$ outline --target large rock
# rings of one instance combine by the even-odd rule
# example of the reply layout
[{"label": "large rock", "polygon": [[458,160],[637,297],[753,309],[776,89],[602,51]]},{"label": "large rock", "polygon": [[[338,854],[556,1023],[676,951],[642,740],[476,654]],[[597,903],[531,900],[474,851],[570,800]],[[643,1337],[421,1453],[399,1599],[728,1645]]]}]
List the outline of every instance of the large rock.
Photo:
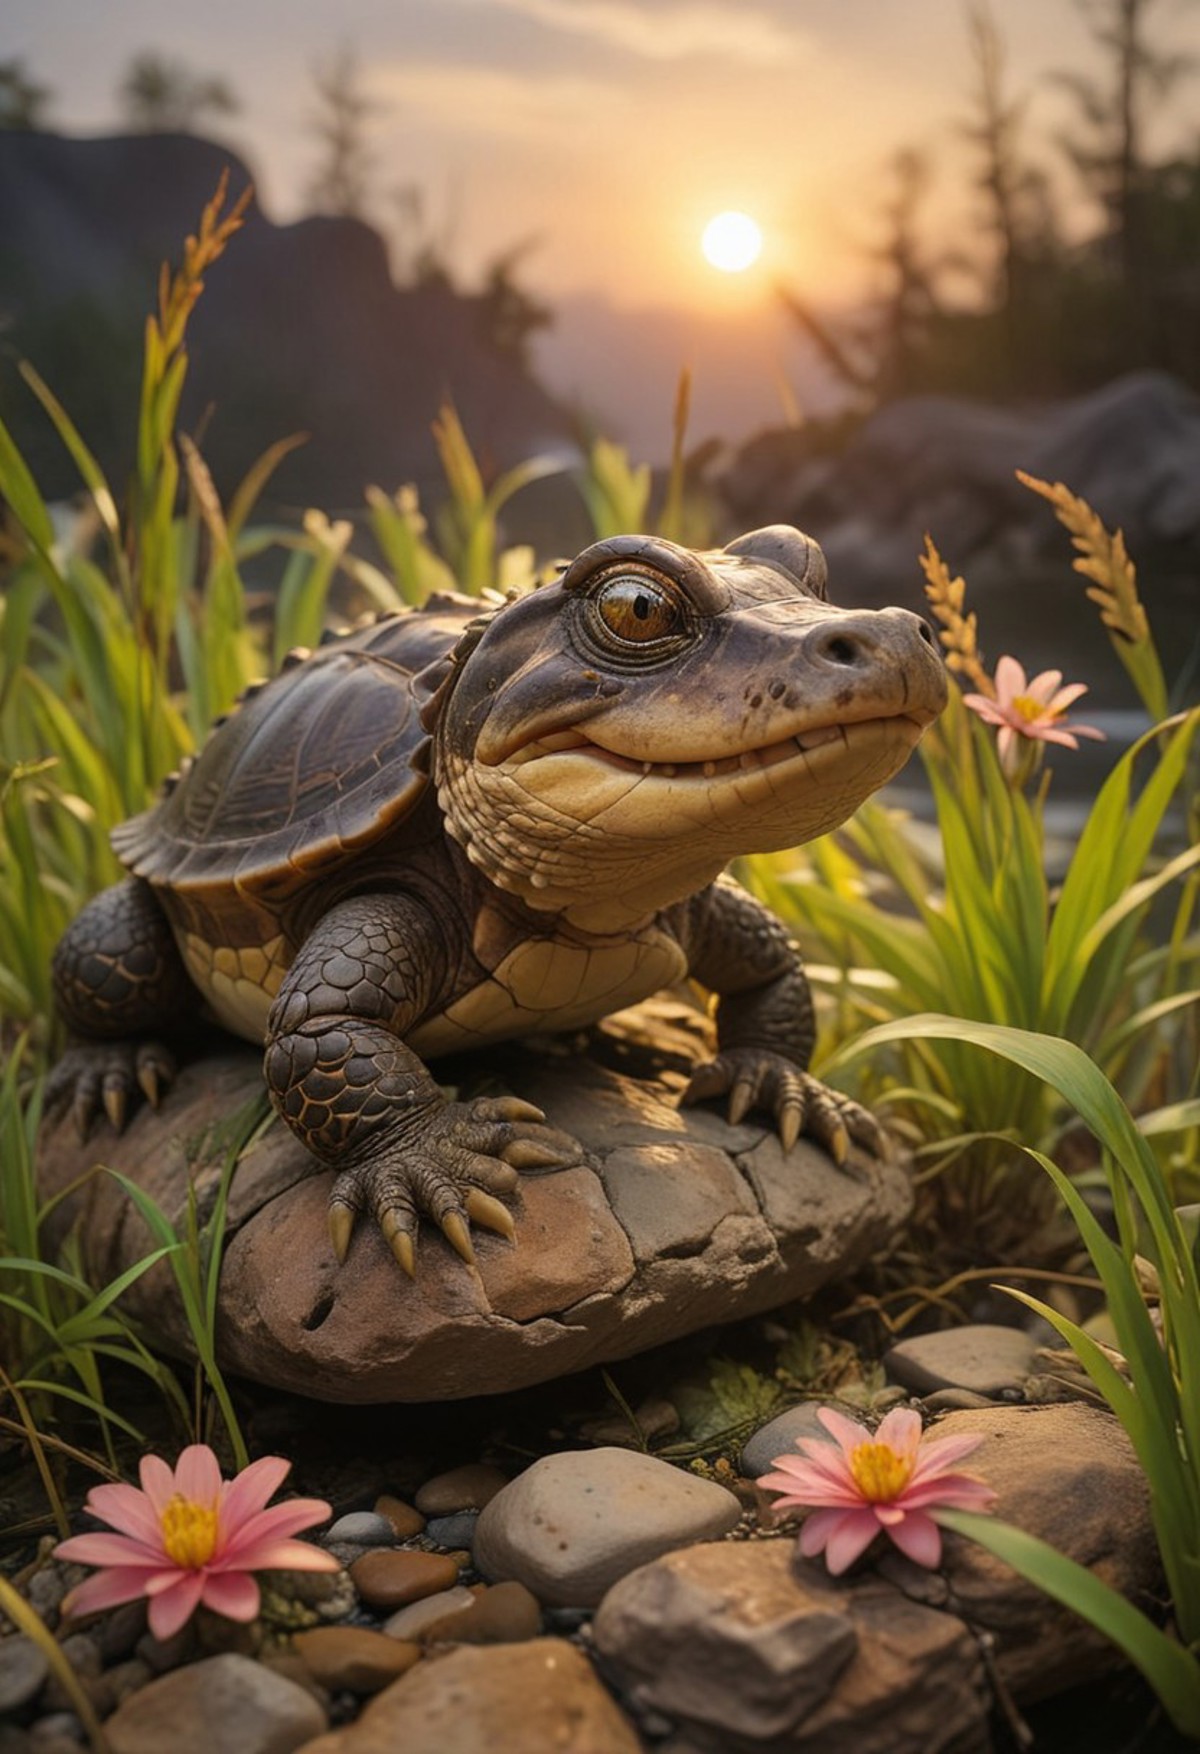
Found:
[{"label": "large rock", "polygon": [[[331,1180],[277,1122],[245,1153],[233,1181],[218,1320],[218,1354],[228,1370],[332,1402],[452,1399],[527,1386],[801,1297],[854,1268],[888,1243],[909,1213],[910,1187],[903,1167],[855,1155],[842,1171],[808,1141],[785,1153],[765,1124],[729,1126],[713,1110],[677,1110],[688,1061],[705,1050],[687,1012],[652,1004],[621,1019],[585,1056],[528,1044],[443,1070],[458,1081],[486,1074],[533,1101],[586,1148],[585,1165],[546,1175],[525,1175],[515,1204],[517,1246],[485,1233],[477,1238],[479,1273],[470,1273],[429,1225],[423,1226],[415,1287],[402,1275],[373,1225],[360,1221],[346,1265],[339,1269],[327,1238],[326,1207]],[[213,1204],[224,1149],[198,1143],[207,1128],[262,1092],[259,1054],[232,1045],[185,1069],[159,1114],[140,1110],[119,1140],[103,1124],[83,1150],[66,1122],[46,1132],[41,1147],[40,1186],[47,1197],[99,1162],[126,1173],[182,1226],[191,1174],[202,1216]],[[86,1269],[102,1284],[150,1250],[150,1234],[115,1180],[102,1174],[55,1213],[58,1228],[77,1218]],[[186,1351],[189,1339],[172,1278],[164,1263],[129,1287],[123,1307],[146,1318],[165,1346]]]},{"label": "large rock", "polygon": [[175,1669],[131,1695],[105,1723],[104,1732],[113,1754],[201,1754],[292,1754],[326,1729],[326,1713],[306,1689],[245,1656],[229,1653]]},{"label": "large rock", "polygon": [[661,1713],[685,1726],[696,1748],[720,1754],[808,1749],[826,1754],[926,1754],[986,1747],[988,1696],[978,1644],[960,1619],[907,1599],[880,1578],[831,1581],[819,1565],[798,1560],[794,1538],[718,1544],[677,1551],[625,1578],[608,1593],[593,1624],[597,1648],[638,1708]]},{"label": "large rock", "polygon": [[354,1724],[311,1742],[302,1754],[424,1754],[431,1749],[443,1754],[549,1754],[640,1754],[641,1741],[594,1675],[585,1657],[565,1640],[546,1638],[515,1646],[461,1648],[440,1659],[426,1661],[374,1699]]},{"label": "large rock", "polygon": [[[608,1592],[593,1623],[596,1645],[607,1667],[637,1708],[664,1714],[682,1726],[681,1747],[704,1754],[770,1754],[810,1749],[821,1754],[920,1754],[987,1746],[986,1718],[991,1696],[980,1654],[985,1633],[995,1674],[1020,1705],[1107,1675],[1121,1660],[1110,1642],[973,1542],[947,1532],[941,1568],[925,1572],[880,1538],[850,1575],[831,1580],[821,1560],[803,1560],[793,1538],[711,1545],[675,1551],[625,1577]],[[1050,1407],[1001,1407],[952,1414],[936,1426],[939,1435],[978,1433],[986,1440],[965,1465],[997,1490],[996,1514],[1066,1553],[1151,1614],[1164,1597],[1145,1479],[1122,1429],[1107,1411],[1073,1404]]]}]

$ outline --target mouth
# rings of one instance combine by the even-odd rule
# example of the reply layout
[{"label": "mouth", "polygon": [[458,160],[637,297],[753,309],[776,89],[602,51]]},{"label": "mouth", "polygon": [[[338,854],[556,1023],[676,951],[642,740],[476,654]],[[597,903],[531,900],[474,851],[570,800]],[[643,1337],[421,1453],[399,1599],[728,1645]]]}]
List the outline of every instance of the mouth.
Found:
[{"label": "mouth", "polygon": [[913,748],[932,717],[909,713],[866,719],[844,724],[813,727],[773,743],[726,756],[687,761],[657,762],[630,757],[607,747],[575,729],[551,733],[524,744],[510,755],[505,765],[514,768],[548,757],[575,754],[600,762],[620,772],[669,780],[711,780],[725,775],[758,773],[836,745],[847,750],[866,740],[875,741],[885,735]]}]

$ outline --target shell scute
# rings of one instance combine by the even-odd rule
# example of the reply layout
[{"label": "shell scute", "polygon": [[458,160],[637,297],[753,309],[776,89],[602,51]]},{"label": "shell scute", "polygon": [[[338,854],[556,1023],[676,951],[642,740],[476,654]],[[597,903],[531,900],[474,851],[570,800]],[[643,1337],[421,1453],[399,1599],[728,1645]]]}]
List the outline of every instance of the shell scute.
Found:
[{"label": "shell scute", "polygon": [[155,806],[114,830],[113,845],[126,866],[150,882],[177,890],[211,890],[226,886],[280,893],[302,887],[377,839],[411,813],[427,787],[427,738],[419,716],[430,689],[420,674],[445,659],[480,609],[475,599],[461,598],[394,616],[333,641],[265,684],[247,690],[242,703]]}]

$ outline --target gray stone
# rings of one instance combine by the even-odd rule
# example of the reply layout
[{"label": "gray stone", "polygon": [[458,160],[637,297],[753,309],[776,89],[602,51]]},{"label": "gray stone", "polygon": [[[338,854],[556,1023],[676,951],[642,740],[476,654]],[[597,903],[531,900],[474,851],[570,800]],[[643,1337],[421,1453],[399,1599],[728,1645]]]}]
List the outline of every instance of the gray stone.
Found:
[{"label": "gray stone", "polygon": [[427,1524],[425,1535],[439,1546],[452,1550],[471,1549],[479,1516],[479,1511],[469,1511],[447,1516],[431,1518]]},{"label": "gray stone", "polygon": [[434,1661],[426,1660],[367,1705],[358,1721],[313,1743],[303,1754],[428,1754],[551,1754],[641,1754],[641,1742],[582,1654],[562,1639],[540,1638],[519,1645],[461,1647]]},{"label": "gray stone", "polygon": [[731,1492],[649,1456],[613,1447],[545,1456],[510,1483],[480,1514],[474,1549],[475,1564],[487,1578],[523,1582],[542,1603],[583,1608],[597,1604],[615,1580],[654,1557],[691,1542],[719,1537],[738,1522],[742,1508]]},{"label": "gray stone", "polygon": [[332,1548],[339,1543],[364,1548],[372,1546],[390,1546],[396,1543],[396,1532],[389,1519],[374,1512],[360,1511],[346,1514],[337,1519],[322,1536],[322,1544]]},{"label": "gray stone", "polygon": [[30,1728],[30,1754],[73,1754],[87,1746],[88,1738],[83,1722],[73,1711],[60,1710],[41,1716]]},{"label": "gray stone", "polygon": [[976,1641],[958,1617],[908,1600],[876,1577],[832,1581],[821,1566],[798,1561],[792,1538],[687,1548],[642,1567],[609,1590],[592,1624],[597,1649],[639,1711],[662,1713],[685,1726],[684,1745],[704,1750],[819,1750],[821,1754],[935,1754],[944,1749],[985,1748],[989,1696]]},{"label": "gray stone", "polygon": [[308,1691],[250,1658],[227,1653],[179,1668],[153,1681],[125,1700],[103,1726],[114,1754],[214,1754],[291,1754],[326,1729],[326,1715]]},{"label": "gray stone", "polygon": [[800,1455],[797,1445],[800,1438],[816,1438],[828,1442],[829,1436],[817,1418],[819,1402],[805,1402],[789,1409],[758,1429],[744,1445],[741,1458],[741,1472],[751,1480],[769,1472],[777,1457],[786,1454]]},{"label": "gray stone", "polygon": [[[224,1367],[253,1379],[333,1402],[429,1401],[511,1390],[621,1358],[722,1321],[744,1317],[812,1293],[885,1247],[908,1216],[912,1195],[903,1165],[857,1156],[841,1171],[809,1140],[785,1153],[761,1116],[731,1129],[716,1108],[678,1109],[688,1059],[705,1053],[705,1019],[692,1011],[687,1030],[677,1025],[678,1003],[652,1001],[613,1020],[623,1049],[622,1069],[531,1043],[479,1056],[478,1070],[537,1104],[584,1147],[587,1162],[549,1175],[524,1175],[513,1203],[517,1245],[484,1231],[476,1237],[479,1272],[470,1274],[431,1226],[422,1225],[415,1295],[402,1295],[396,1265],[376,1226],[362,1219],[346,1266],[340,1269],[329,1245],[326,1210],[330,1182],[281,1123],[270,1128],[244,1156],[233,1183],[218,1316],[218,1350]],[[40,1147],[40,1184],[45,1197],[60,1191],[94,1160],[129,1175],[182,1223],[189,1182],[184,1149],[215,1113],[229,1113],[261,1090],[261,1056],[235,1046],[185,1067],[159,1114],[140,1107],[119,1139],[99,1127],[83,1154],[72,1127],[47,1127]],[[105,1283],[135,1260],[142,1242],[118,1183],[109,1175],[88,1183],[87,1220],[80,1233],[86,1270]],[[186,1354],[191,1342],[166,1263],[128,1287],[128,1312],[147,1318],[164,1346]],[[193,1167],[200,1205],[214,1195],[222,1168],[219,1160]],[[56,1206],[51,1223],[64,1229],[82,1213],[83,1194]]]},{"label": "gray stone", "polygon": [[47,1680],[48,1672],[47,1660],[37,1645],[23,1633],[0,1640],[0,1712],[16,1711],[36,1697]]},{"label": "gray stone", "polygon": [[885,1353],[884,1365],[889,1377],[918,1395],[946,1389],[961,1389],[993,1398],[1006,1393],[1019,1393],[1031,1372],[1037,1350],[1036,1341],[1019,1329],[990,1324],[974,1324],[918,1336],[901,1342]]}]

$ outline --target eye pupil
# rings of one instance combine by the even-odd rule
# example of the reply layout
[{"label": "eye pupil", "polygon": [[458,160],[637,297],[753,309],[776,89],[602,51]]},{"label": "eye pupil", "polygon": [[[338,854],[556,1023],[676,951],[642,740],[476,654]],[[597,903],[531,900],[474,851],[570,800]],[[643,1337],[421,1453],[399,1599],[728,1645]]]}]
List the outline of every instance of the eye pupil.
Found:
[{"label": "eye pupil", "polygon": [[655,583],[625,573],[603,581],[593,600],[595,612],[606,632],[624,644],[652,645],[676,633],[680,625],[680,610],[675,594],[665,585],[660,590]]}]

